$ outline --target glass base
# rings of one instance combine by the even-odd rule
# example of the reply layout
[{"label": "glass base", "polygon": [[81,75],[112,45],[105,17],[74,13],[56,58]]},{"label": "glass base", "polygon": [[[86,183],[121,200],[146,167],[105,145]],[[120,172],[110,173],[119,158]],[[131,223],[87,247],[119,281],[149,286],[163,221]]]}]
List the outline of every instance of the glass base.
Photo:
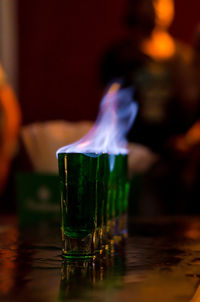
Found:
[{"label": "glass base", "polygon": [[75,238],[69,237],[66,235],[64,235],[63,246],[62,252],[62,256],[65,258],[72,259],[79,259],[94,258],[97,253],[96,249],[95,248],[95,238],[94,234],[90,234],[86,237],[82,238]]},{"label": "glass base", "polygon": [[103,252],[103,229],[104,228],[100,227],[96,230],[95,243],[95,252],[96,254],[100,254],[100,256]]}]

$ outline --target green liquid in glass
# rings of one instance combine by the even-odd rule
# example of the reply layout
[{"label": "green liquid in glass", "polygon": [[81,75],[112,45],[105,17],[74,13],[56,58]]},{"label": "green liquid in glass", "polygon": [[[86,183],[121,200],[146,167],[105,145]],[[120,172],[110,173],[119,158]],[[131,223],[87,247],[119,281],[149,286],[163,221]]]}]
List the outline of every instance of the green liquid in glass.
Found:
[{"label": "green liquid in glass", "polygon": [[59,154],[58,158],[59,162],[60,188],[61,186],[61,207],[62,223],[62,227],[64,234],[70,237],[75,238],[81,238],[85,237],[90,234],[95,230],[96,222],[96,178],[97,162],[97,158],[77,153],[69,153],[67,154]]},{"label": "green liquid in glass", "polygon": [[[93,251],[99,252],[102,248],[102,244],[106,244],[111,240],[113,236],[120,234],[121,216],[126,212],[127,208],[129,188],[129,184],[127,178],[127,155],[100,154],[98,155],[94,154],[68,153],[61,153],[58,156],[61,196],[61,209],[62,225],[61,225],[63,240],[64,241],[68,238],[75,240],[80,239],[76,250],[73,245],[75,241],[69,241],[63,251],[69,257],[79,254],[79,247],[82,254],[93,254]],[[82,244],[82,239],[86,240],[83,248]],[[86,241],[90,247],[88,249]]]}]

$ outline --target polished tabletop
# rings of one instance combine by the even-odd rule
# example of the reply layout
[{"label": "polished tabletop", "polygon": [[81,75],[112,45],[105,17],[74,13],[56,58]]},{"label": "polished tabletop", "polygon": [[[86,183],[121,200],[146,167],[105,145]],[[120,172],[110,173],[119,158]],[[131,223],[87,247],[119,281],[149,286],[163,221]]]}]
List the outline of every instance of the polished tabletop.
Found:
[{"label": "polished tabletop", "polygon": [[29,225],[22,225],[16,216],[0,216],[0,301],[21,301],[51,301],[124,301],[144,302],[159,301],[165,302],[182,301],[200,302],[200,217],[158,217],[153,219],[129,218],[129,235],[126,241],[114,247],[112,251],[105,254],[93,261],[63,261],[61,254],[60,232],[58,224],[43,220]]}]

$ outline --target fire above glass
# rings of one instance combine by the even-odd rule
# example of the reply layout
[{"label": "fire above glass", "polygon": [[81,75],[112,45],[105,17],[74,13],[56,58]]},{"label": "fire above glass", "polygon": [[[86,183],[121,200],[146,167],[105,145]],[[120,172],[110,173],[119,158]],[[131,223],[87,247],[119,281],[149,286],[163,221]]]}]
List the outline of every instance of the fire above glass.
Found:
[{"label": "fire above glass", "polygon": [[64,244],[63,249],[63,255],[68,258],[79,257],[93,257],[96,253],[101,253],[104,246],[106,247],[113,238],[120,236],[122,232],[125,232],[125,216],[121,220],[122,214],[126,212],[127,204],[127,190],[128,186],[127,177],[127,147],[126,134],[133,123],[137,112],[137,105],[132,99],[132,92],[130,88],[126,88],[120,89],[121,83],[112,84],[102,100],[98,117],[91,131],[84,137],[80,140],[70,145],[61,148],[57,151],[61,189],[62,238]]}]

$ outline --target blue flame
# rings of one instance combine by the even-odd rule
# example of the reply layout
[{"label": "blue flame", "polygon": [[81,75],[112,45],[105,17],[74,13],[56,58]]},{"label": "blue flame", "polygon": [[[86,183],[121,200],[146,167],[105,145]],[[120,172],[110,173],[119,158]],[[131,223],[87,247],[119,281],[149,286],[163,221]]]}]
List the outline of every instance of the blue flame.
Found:
[{"label": "blue flame", "polygon": [[97,156],[103,153],[116,154],[127,154],[127,142],[126,135],[133,123],[135,119],[138,110],[138,106],[136,102],[132,98],[133,93],[132,88],[120,88],[120,83],[113,83],[109,88],[103,98],[100,104],[100,108],[98,116],[96,121],[94,125],[87,135],[78,141],[72,144],[63,147],[58,150],[56,154],[63,153],[83,153],[90,156]]}]

